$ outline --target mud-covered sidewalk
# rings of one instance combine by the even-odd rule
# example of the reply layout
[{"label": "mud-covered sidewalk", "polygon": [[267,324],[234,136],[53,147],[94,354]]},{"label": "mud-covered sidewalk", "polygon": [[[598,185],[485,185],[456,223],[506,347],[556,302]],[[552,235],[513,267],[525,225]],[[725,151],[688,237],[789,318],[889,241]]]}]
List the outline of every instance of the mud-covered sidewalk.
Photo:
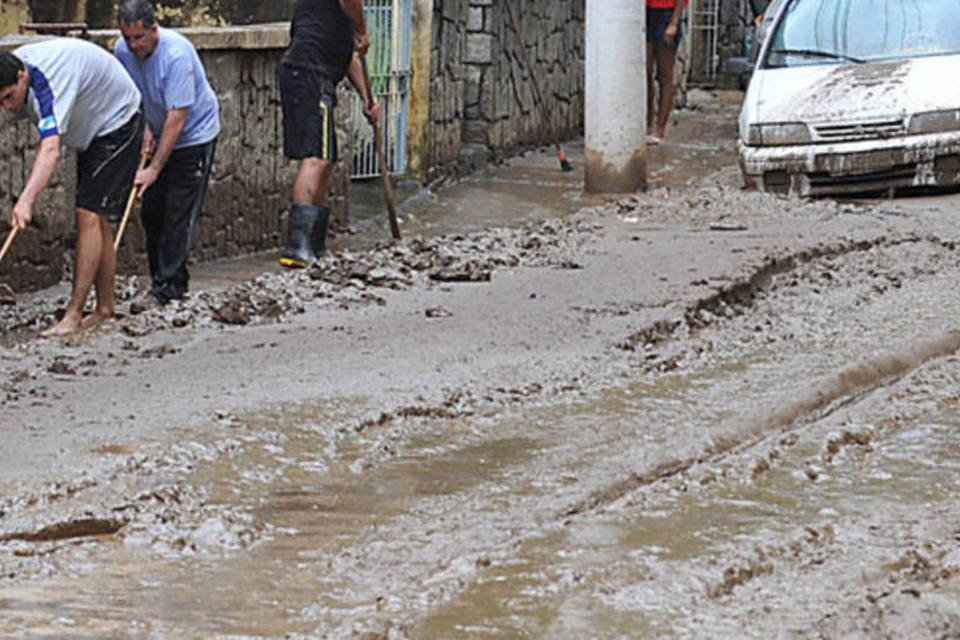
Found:
[{"label": "mud-covered sidewalk", "polygon": [[[407,216],[407,227],[430,233],[395,244],[340,250],[311,272],[268,274],[194,292],[187,303],[117,320],[103,331],[65,343],[29,339],[59,304],[54,291],[28,296],[0,310],[4,329],[0,525],[0,637],[328,637],[453,638],[502,637],[952,637],[960,632],[960,464],[960,334],[956,333],[960,197],[951,195],[886,202],[807,202],[742,191],[731,158],[730,106],[719,99],[680,116],[677,140],[651,153],[655,189],[621,200],[582,202],[575,177],[558,177],[548,154],[534,153],[443,192]],[[495,203],[488,215],[528,220],[521,226],[478,225],[466,233],[446,233],[429,208],[484,197]]]}]

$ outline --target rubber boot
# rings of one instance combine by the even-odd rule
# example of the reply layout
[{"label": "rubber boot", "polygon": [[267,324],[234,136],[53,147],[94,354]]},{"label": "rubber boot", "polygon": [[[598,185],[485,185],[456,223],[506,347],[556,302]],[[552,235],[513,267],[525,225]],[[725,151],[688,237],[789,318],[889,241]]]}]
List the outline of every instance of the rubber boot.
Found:
[{"label": "rubber boot", "polygon": [[312,249],[317,258],[323,257],[327,252],[325,246],[331,212],[330,207],[321,207],[318,211],[318,215],[313,227],[311,237]]},{"label": "rubber boot", "polygon": [[292,203],[290,211],[288,225],[287,244],[279,260],[282,266],[290,268],[310,268],[316,263],[316,257],[311,246],[311,235],[320,210],[315,206],[298,203]]}]

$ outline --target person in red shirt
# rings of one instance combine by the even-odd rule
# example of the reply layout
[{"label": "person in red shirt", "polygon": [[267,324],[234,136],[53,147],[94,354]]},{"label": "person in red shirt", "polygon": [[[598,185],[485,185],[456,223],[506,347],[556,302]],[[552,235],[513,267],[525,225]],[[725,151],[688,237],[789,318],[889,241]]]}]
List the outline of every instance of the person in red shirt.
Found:
[{"label": "person in red shirt", "polygon": [[[675,67],[677,51],[682,37],[682,12],[688,0],[646,0],[646,29],[648,101],[647,143],[653,145],[661,144],[664,140],[666,127],[673,104],[675,92]],[[659,81],[660,97],[658,106],[655,101],[655,72]]]}]

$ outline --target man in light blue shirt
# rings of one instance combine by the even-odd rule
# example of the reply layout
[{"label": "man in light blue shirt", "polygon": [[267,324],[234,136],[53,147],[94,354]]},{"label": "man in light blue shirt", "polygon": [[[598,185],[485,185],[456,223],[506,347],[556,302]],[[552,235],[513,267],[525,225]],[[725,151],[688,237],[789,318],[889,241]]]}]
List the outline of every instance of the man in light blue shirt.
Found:
[{"label": "man in light blue shirt", "polygon": [[146,0],[129,0],[120,7],[120,28],[123,37],[116,44],[115,55],[140,90],[148,125],[144,137],[144,154],[153,153],[149,165],[138,173],[135,182],[143,199],[141,214],[147,241],[147,252],[152,282],[150,292],[130,307],[134,313],[181,298],[187,293],[189,276],[186,266],[194,229],[203,204],[220,127],[218,100],[208,82],[204,68],[192,43],[177,32],[160,27],[156,22],[152,5]]}]

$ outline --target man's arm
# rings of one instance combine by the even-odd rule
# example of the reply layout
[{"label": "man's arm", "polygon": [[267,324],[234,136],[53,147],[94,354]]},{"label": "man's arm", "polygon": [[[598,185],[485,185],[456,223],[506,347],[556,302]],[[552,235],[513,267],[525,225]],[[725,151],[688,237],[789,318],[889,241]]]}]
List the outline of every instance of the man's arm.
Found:
[{"label": "man's arm", "polygon": [[363,8],[364,5],[363,0],[339,0],[340,7],[350,22],[354,30],[355,46],[356,50],[364,56],[369,48],[369,37],[367,33]]},{"label": "man's arm", "polygon": [[163,129],[155,152],[148,166],[136,174],[135,185],[138,189],[138,194],[141,195],[155,183],[174,149],[186,122],[188,108],[168,110]]},{"label": "man's arm", "polygon": [[60,156],[60,135],[51,135],[41,139],[37,156],[33,163],[28,181],[20,195],[11,215],[11,223],[14,228],[21,230],[26,228],[32,220],[34,206],[37,200],[54,175]]},{"label": "man's arm", "polygon": [[359,56],[355,55],[352,60],[348,68],[347,75],[348,79],[360,95],[364,103],[363,110],[364,114],[368,121],[372,126],[376,126],[379,120],[380,112],[380,108],[373,95],[372,88],[368,86],[366,77],[364,73],[361,61]]}]

